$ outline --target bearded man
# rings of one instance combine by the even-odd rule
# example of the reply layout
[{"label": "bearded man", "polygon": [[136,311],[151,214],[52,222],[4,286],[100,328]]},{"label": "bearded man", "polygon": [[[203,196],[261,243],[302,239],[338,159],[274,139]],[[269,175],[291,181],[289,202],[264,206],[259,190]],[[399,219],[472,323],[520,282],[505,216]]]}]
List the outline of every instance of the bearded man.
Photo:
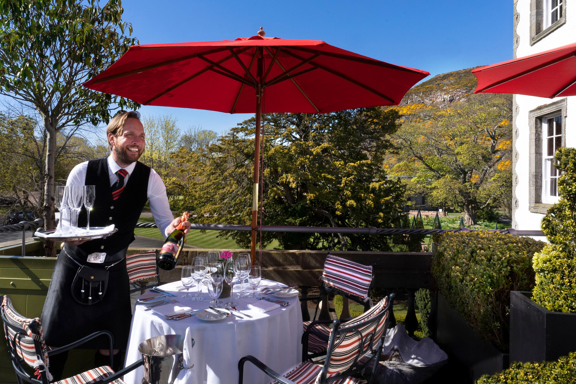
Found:
[{"label": "bearded man", "polygon": [[[115,370],[123,365],[123,353],[127,347],[131,318],[131,310],[128,275],[126,268],[126,254],[128,246],[134,239],[134,229],[147,200],[156,224],[164,235],[168,236],[180,222],[180,218],[174,219],[170,210],[165,186],[160,177],[154,170],[138,161],[145,148],[145,134],[138,112],[121,112],[112,119],[107,128],[107,137],[111,152],[110,157],[84,162],[74,167],[67,180],[67,186],[96,185],[96,197],[90,218],[90,226],[103,227],[113,224],[118,231],[107,238],[88,241],[67,241],[58,257],[42,315],[42,321],[46,343],[51,347],[58,347],[80,339],[94,332],[106,330],[114,335]],[[96,366],[107,365],[108,341],[105,337],[98,337],[82,347],[100,349],[96,356]],[[51,358],[50,370],[56,380],[60,378],[66,357],[58,359]],[[86,212],[82,211],[77,226],[86,226]],[[185,234],[189,231],[190,223],[186,223]]]}]

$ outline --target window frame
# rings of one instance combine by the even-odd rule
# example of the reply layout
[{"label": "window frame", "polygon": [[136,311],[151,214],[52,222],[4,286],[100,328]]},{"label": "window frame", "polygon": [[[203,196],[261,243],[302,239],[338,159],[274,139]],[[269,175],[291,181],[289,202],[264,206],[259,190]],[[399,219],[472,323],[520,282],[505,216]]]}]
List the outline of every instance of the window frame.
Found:
[{"label": "window frame", "polygon": [[544,177],[543,168],[544,160],[543,151],[544,147],[543,132],[543,121],[548,118],[558,116],[562,117],[562,125],[563,123],[561,146],[566,147],[567,98],[563,99],[544,105],[534,109],[529,112],[529,128],[530,132],[529,143],[529,211],[533,213],[540,213],[545,214],[552,204],[544,202],[542,197]]},{"label": "window frame", "polygon": [[[565,128],[563,119],[560,110],[556,113],[541,117],[542,125],[542,161],[542,193],[541,195],[543,204],[553,204],[559,201],[557,180],[558,182],[559,173],[557,170],[547,163],[551,162],[555,163],[555,154],[558,148],[556,138],[560,137],[561,142],[560,147],[564,146],[564,134]],[[551,188],[551,178],[555,178],[555,187],[556,195],[552,196],[549,192]],[[556,118],[561,118],[560,127],[561,131],[560,134],[557,133]],[[552,144],[553,152],[551,156],[547,154],[549,144]],[[555,124],[550,135],[550,120]],[[553,169],[553,175],[548,172]]]},{"label": "window frame", "polygon": [[530,44],[533,45],[547,36],[566,23],[566,14],[567,0],[559,0],[559,5],[561,8],[561,15],[556,22],[550,24],[550,19],[552,11],[552,0],[530,0]]}]

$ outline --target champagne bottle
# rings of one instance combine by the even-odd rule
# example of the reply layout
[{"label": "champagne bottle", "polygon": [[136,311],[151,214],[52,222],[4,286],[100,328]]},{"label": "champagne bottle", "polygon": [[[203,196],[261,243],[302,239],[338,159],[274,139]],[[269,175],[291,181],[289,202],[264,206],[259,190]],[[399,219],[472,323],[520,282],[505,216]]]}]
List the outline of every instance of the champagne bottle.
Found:
[{"label": "champagne bottle", "polygon": [[184,223],[188,221],[189,216],[189,212],[184,212],[181,218],[181,222],[171,234],[166,238],[165,242],[160,251],[157,263],[158,267],[164,270],[173,270],[176,266],[185,241],[184,227]]}]

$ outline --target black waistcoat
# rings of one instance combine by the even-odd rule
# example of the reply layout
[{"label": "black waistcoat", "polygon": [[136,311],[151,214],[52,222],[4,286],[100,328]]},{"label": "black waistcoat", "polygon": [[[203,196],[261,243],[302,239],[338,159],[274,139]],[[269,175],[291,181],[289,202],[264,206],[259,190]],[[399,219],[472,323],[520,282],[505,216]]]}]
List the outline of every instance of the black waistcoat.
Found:
[{"label": "black waistcoat", "polygon": [[[147,199],[147,188],[151,169],[138,161],[118,200],[112,200],[112,193],[110,183],[107,158],[89,161],[85,182],[85,185],[96,185],[96,195],[95,202],[90,214],[90,227],[102,227],[114,224],[118,231],[107,239],[91,240],[79,246],[86,253],[99,252],[106,252],[109,256],[124,249],[134,240],[134,229]],[[79,216],[79,226],[84,227],[87,220],[84,208]]]}]

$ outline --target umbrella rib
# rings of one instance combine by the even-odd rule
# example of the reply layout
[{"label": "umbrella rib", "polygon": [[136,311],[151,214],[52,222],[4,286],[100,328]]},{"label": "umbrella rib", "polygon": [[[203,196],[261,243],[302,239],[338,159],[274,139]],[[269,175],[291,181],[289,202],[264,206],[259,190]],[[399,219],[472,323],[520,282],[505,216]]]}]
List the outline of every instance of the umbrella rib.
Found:
[{"label": "umbrella rib", "polygon": [[[339,72],[322,65],[315,62],[311,62],[310,64],[316,67],[334,75],[340,78],[350,82],[388,101],[393,104],[397,104],[394,100],[386,95],[370,87]],[[299,56],[291,52],[286,52],[290,55],[301,60],[304,59]]]},{"label": "umbrella rib", "polygon": [[[220,71],[214,70],[216,69],[212,68],[209,69],[217,73],[224,75],[237,81],[253,87],[254,87],[258,84],[251,83],[250,81],[228,69],[222,66],[218,63],[211,60],[201,55],[197,56],[203,60],[215,67],[221,70]],[[231,55],[229,58],[232,57]]]},{"label": "umbrella rib", "polygon": [[280,82],[287,80],[292,79],[301,75],[318,69],[317,67],[313,67],[311,68],[305,69],[299,72],[292,74],[286,74],[279,76],[268,83],[265,85],[268,87],[272,86]]},{"label": "umbrella rib", "polygon": [[233,49],[229,47],[228,49],[233,56],[236,60],[242,67],[247,75],[251,78],[254,84],[258,84],[258,82],[251,73]]},{"label": "umbrella rib", "polygon": [[[145,104],[143,105],[149,104],[155,100],[161,97],[191,80],[195,78],[212,69],[211,67],[207,67],[192,75],[162,92],[154,96],[142,104]],[[222,59],[217,63],[221,63],[226,61],[230,59],[230,57],[227,57]]]},{"label": "umbrella rib", "polygon": [[[265,75],[262,80],[263,83],[266,83],[266,79],[267,79],[273,67],[273,63],[276,62],[278,56],[282,49],[280,46],[274,53],[274,54],[271,59],[271,63],[268,68]],[[269,49],[266,50],[270,55],[271,53]]]},{"label": "umbrella rib", "polygon": [[[295,79],[291,78],[289,79],[300,92],[308,101],[310,104],[316,111],[318,113],[320,112],[319,108],[318,108],[306,93],[298,83],[297,83]],[[284,67],[276,57],[275,63],[284,71],[287,71]],[[270,55],[270,52],[266,46],[267,51]],[[286,51],[286,53],[290,54],[291,53]]]},{"label": "umbrella rib", "polygon": [[576,84],[576,79],[575,79],[568,85],[564,87],[559,91],[554,94],[553,96],[554,98],[560,95],[565,91]]},{"label": "umbrella rib", "polygon": [[350,56],[343,54],[321,51],[313,49],[303,47],[295,46],[290,48],[293,50],[297,50],[306,52],[311,53],[316,53],[320,52],[321,56],[328,56],[350,61],[352,61],[386,68],[418,74],[427,73],[426,71],[421,71],[388,63],[374,59],[359,57]]},{"label": "umbrella rib", "polygon": [[[510,76],[506,78],[476,91],[477,92],[488,90],[508,82],[514,80],[518,79],[525,76],[537,71],[541,70],[554,65],[565,60],[567,60],[576,55],[573,52],[569,54],[561,57],[550,62],[545,63],[515,75]],[[503,68],[502,66],[497,68]]]},{"label": "umbrella rib", "polygon": [[[283,73],[270,81],[270,82],[266,84],[268,86],[273,85],[280,82],[297,76],[307,72],[311,70],[309,69],[305,70],[293,75],[289,74],[298,68],[309,63],[313,60],[319,56],[319,54],[317,54],[304,61],[300,62],[300,63],[287,70]],[[315,69],[317,68],[313,68],[311,69]]]},{"label": "umbrella rib", "polygon": [[[129,71],[95,80],[94,79],[93,84],[97,84],[136,74],[144,72],[161,67],[170,65],[176,63],[196,58],[198,55],[196,52],[195,54],[180,58],[175,59],[168,61],[152,65]],[[225,50],[224,48],[219,48],[210,51],[204,54],[210,54]]]},{"label": "umbrella rib", "polygon": [[[239,100],[239,99],[244,87],[244,84],[242,84],[241,83],[240,88],[235,98],[234,102],[230,111],[230,113],[234,113],[236,106]],[[252,55],[250,65],[248,66],[248,70],[250,71],[256,59],[256,55]]]}]

